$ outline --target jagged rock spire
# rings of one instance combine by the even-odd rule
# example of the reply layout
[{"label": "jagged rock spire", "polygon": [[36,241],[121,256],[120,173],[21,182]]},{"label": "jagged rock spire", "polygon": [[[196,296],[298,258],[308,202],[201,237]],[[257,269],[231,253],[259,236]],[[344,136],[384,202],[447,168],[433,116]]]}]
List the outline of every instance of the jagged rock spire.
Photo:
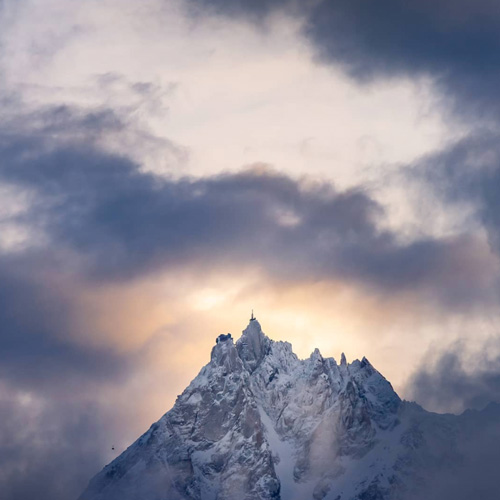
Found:
[{"label": "jagged rock spire", "polygon": [[269,350],[270,344],[270,340],[262,331],[260,324],[254,316],[252,310],[252,317],[246,329],[242,333],[242,337],[237,341],[236,345],[239,355],[245,366],[250,372],[254,371]]}]

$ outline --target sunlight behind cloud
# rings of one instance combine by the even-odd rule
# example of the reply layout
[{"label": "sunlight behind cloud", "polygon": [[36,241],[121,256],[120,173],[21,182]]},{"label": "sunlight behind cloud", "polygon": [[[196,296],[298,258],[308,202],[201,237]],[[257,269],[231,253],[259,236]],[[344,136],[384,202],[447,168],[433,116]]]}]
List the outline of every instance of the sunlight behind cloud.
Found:
[{"label": "sunlight behind cloud", "polygon": [[[408,377],[431,349],[438,349],[466,335],[471,327],[478,324],[478,315],[448,315],[429,304],[423,304],[410,292],[390,297],[377,295],[340,281],[277,281],[255,268],[242,267],[237,270],[216,268],[205,274],[189,268],[124,285],[85,289],[77,295],[82,311],[79,333],[74,342],[108,347],[138,358],[144,365],[144,377],[150,377],[152,371],[169,380],[168,387],[161,388],[166,406],[210,358],[210,352],[218,335],[230,332],[236,340],[247,324],[253,309],[266,334],[275,340],[291,341],[295,353],[301,358],[306,358],[318,347],[324,357],[333,357],[339,362],[341,353],[345,352],[349,361],[365,356],[389,378],[397,390],[403,390]],[[483,343],[494,332],[496,321],[484,322],[481,331],[476,329],[476,340]]]}]

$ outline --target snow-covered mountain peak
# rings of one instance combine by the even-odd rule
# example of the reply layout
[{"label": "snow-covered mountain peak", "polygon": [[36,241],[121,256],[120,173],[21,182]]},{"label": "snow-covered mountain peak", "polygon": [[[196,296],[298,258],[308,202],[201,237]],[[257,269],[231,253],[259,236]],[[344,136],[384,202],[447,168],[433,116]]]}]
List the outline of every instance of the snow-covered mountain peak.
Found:
[{"label": "snow-covered mountain peak", "polygon": [[290,343],[272,340],[264,334],[258,320],[252,319],[235,344],[230,334],[219,335],[212,350],[210,361],[178,398],[174,406],[139,439],[91,481],[80,500],[402,500],[405,493],[422,484],[421,475],[426,473],[428,465],[444,462],[449,459],[450,440],[460,433],[458,427],[454,430],[449,416],[430,414],[418,406],[401,401],[389,382],[364,357],[349,364],[342,353],[340,365],[331,357],[324,358],[316,348],[307,359],[301,360],[294,354]]},{"label": "snow-covered mountain peak", "polygon": [[260,342],[268,338],[262,330],[260,323],[256,318],[252,318],[249,322],[246,328],[242,331],[242,335],[238,341],[239,342],[247,342],[253,339],[260,341]]},{"label": "snow-covered mountain peak", "polygon": [[318,348],[314,348],[316,349],[311,353],[310,357],[311,361],[316,362],[323,362],[323,358]]},{"label": "snow-covered mountain peak", "polygon": [[236,344],[236,346],[238,353],[246,368],[251,372],[253,372],[269,352],[272,341],[263,333],[260,323],[253,317],[244,331],[243,329],[242,335]]}]

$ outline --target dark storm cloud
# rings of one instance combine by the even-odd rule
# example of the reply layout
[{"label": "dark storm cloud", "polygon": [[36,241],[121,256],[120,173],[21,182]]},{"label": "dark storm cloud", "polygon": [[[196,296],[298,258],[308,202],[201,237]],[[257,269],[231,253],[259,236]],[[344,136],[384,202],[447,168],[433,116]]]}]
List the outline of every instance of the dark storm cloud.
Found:
[{"label": "dark storm cloud", "polygon": [[432,411],[451,411],[460,412],[466,409],[482,409],[491,401],[500,402],[500,357],[489,358],[487,345],[482,354],[467,362],[463,358],[464,348],[462,344],[457,344],[431,363],[422,367],[413,377],[409,384],[407,391],[410,397]]},{"label": "dark storm cloud", "polygon": [[0,483],[3,500],[24,500],[35,498],[42,500],[68,500],[77,498],[90,478],[107,459],[106,453],[115,435],[101,408],[94,404],[83,401],[74,401],[70,403],[66,400],[53,397],[46,399],[35,393],[34,402],[23,399],[10,389],[1,387],[0,394]]},{"label": "dark storm cloud", "polygon": [[[480,131],[457,142],[441,152],[429,155],[418,162],[410,169],[405,169],[405,180],[410,181],[417,179],[421,182],[429,198],[434,195],[448,211],[455,206],[467,206],[468,218],[465,225],[480,227],[486,231],[491,249],[500,257],[500,135],[493,131]],[[466,364],[463,346],[459,345],[449,349],[436,362],[422,367],[412,380],[409,391],[413,398],[429,408],[435,410],[479,408],[491,400],[500,401],[500,358],[489,356],[490,351],[496,352],[497,339],[492,345],[486,344],[483,349],[483,355]],[[495,274],[498,265],[498,261],[489,263],[488,269]]]},{"label": "dark storm cloud", "polygon": [[298,279],[336,278],[355,282],[382,291],[421,291],[442,302],[462,305],[483,297],[490,292],[480,271],[483,258],[475,253],[473,240],[466,235],[445,239],[423,239],[407,244],[399,243],[395,234],[378,228],[384,217],[382,208],[361,189],[339,192],[330,184],[298,181],[260,166],[234,174],[226,174],[198,179],[187,178],[174,180],[143,172],[132,160],[77,142],[81,130],[100,128],[108,118],[103,113],[96,122],[79,117],[79,132],[61,141],[55,132],[60,114],[54,111],[55,120],[46,123],[46,137],[37,129],[35,134],[5,132],[0,134],[1,180],[16,188],[34,193],[33,209],[18,217],[44,231],[53,247],[80,256],[76,261],[81,271],[98,279],[124,279],[177,264],[195,265],[204,262],[210,265],[227,265],[256,264],[283,278]]},{"label": "dark storm cloud", "polygon": [[[134,363],[127,355],[120,356],[110,349],[89,346],[82,341],[82,329],[88,334],[97,334],[91,317],[81,322],[82,313],[77,289],[82,283],[82,276],[77,276],[58,250],[56,242],[41,250],[33,247],[0,252],[0,496],[8,500],[22,500],[35,497],[41,500],[64,500],[77,497],[90,477],[105,463],[109,435],[115,436],[113,423],[95,391],[114,384],[120,384],[133,369]],[[90,147],[102,132],[123,127],[119,119],[110,111],[83,113],[62,106],[31,113],[29,117],[30,131],[29,138],[18,133],[27,124],[18,116],[4,126],[0,135],[0,169],[16,168],[15,159],[24,158],[26,162],[31,155],[53,151],[55,143],[69,147],[84,137]],[[36,227],[43,226],[47,212],[43,209],[37,217],[36,202],[31,211],[2,216],[1,223],[10,222]]]},{"label": "dark storm cloud", "polygon": [[454,204],[466,203],[471,206],[476,221],[486,229],[491,246],[496,252],[500,254],[500,134],[490,131],[482,131],[468,137],[454,144],[440,153],[432,154],[415,164],[412,169],[407,171],[407,179],[418,179],[423,182],[427,189],[450,207]]},{"label": "dark storm cloud", "polygon": [[[88,111],[79,108],[71,107],[65,105],[45,107],[29,112],[24,111],[24,104],[17,95],[9,94],[3,96],[3,118],[0,128],[0,145],[3,154],[2,165],[6,165],[15,154],[44,151],[48,151],[57,146],[61,146],[68,143],[94,145],[103,133],[124,132],[128,125],[116,111],[107,108]],[[30,128],[29,133],[25,134],[26,127]]]},{"label": "dark storm cloud", "polygon": [[103,380],[119,376],[127,368],[127,360],[118,358],[110,349],[96,349],[86,346],[75,344],[74,334],[78,304],[76,296],[74,297],[51,276],[57,268],[57,262],[48,262],[39,258],[3,256],[0,260],[0,323],[1,327],[0,352],[0,378],[15,381],[18,387],[36,387],[41,388],[55,384],[78,385],[82,379]]},{"label": "dark storm cloud", "polygon": [[412,0],[404,2],[399,0],[320,0],[316,2],[299,2],[280,0],[249,2],[234,0],[191,0],[193,2],[230,16],[247,16],[251,19],[262,20],[268,14],[278,9],[282,9],[305,18],[305,34],[314,44],[322,61],[341,64],[349,75],[361,81],[397,76],[411,76],[428,75],[434,78],[447,99],[451,98],[456,111],[462,113],[473,110],[497,115],[500,111],[500,103],[497,98],[497,90],[500,84],[500,6],[496,0]]},{"label": "dark storm cloud", "polygon": [[[474,356],[467,356],[465,347],[460,341],[437,356],[430,354],[430,360],[421,367],[412,377],[405,392],[412,399],[417,401],[430,411],[463,413],[457,417],[461,424],[461,431],[456,450],[461,456],[460,464],[449,465],[447,459],[425,479],[425,498],[429,500],[447,498],[459,499],[480,498],[491,499],[496,498],[498,488],[497,465],[500,459],[500,450],[498,446],[500,439],[500,357],[490,355],[489,351],[498,352],[495,348],[498,342],[494,340],[485,344],[481,353]],[[423,496],[417,496],[410,499],[418,500]]]},{"label": "dark storm cloud", "polygon": [[[103,387],[122,383],[135,367],[127,356],[120,357],[110,349],[92,347],[76,340],[75,333],[78,329],[75,318],[79,307],[78,298],[55,278],[60,270],[58,262],[36,254],[0,256],[0,496],[6,500],[22,500],[32,498],[43,500],[65,500],[77,497],[89,479],[110,458],[106,454],[119,431],[100,398]],[[90,329],[94,327],[90,319],[85,326]]]},{"label": "dark storm cloud", "polygon": [[[73,335],[79,307],[75,287],[79,278],[73,276],[58,252],[57,242],[53,240],[43,252],[28,248],[18,252],[0,252],[0,321],[1,327],[0,376],[15,380],[18,385],[27,384],[41,385],[52,383],[56,380],[77,382],[82,377],[108,377],[123,370],[126,363],[108,351],[75,345]],[[122,130],[124,125],[115,113],[110,110],[98,110],[86,113],[63,106],[34,110],[27,116],[20,113],[3,122],[0,135],[0,171],[5,172],[22,168],[22,163],[36,162],[36,155],[50,155],[56,147],[69,147],[84,140],[90,149],[104,132]],[[40,207],[30,193],[27,198],[33,203],[29,211],[3,216],[2,221],[28,226],[37,231],[49,222],[46,218],[48,214],[46,205]],[[49,205],[57,212],[59,193],[50,189],[49,183],[42,187],[50,200]],[[30,134],[25,135],[18,133],[25,127],[28,122]],[[35,176],[33,180],[36,185],[43,177]],[[40,175],[45,166],[38,164]],[[10,105],[4,115],[9,116]],[[13,104],[21,104],[14,99]]]},{"label": "dark storm cloud", "polygon": [[[497,351],[498,339],[483,344],[482,351],[474,356],[468,356],[464,344],[459,342],[437,355],[429,353],[429,361],[423,364],[413,376],[405,391],[408,397],[415,400],[429,411],[463,413],[457,416],[461,429],[456,448],[447,450],[448,454],[442,462],[433,464],[433,472],[422,480],[423,491],[416,495],[410,495],[408,500],[419,500],[423,498],[434,500],[449,498],[464,500],[475,498],[493,499],[497,497],[498,487],[497,465],[500,459],[500,449],[498,445],[500,441],[500,357],[489,353]],[[458,453],[461,458],[458,462],[449,459],[452,453]]]}]

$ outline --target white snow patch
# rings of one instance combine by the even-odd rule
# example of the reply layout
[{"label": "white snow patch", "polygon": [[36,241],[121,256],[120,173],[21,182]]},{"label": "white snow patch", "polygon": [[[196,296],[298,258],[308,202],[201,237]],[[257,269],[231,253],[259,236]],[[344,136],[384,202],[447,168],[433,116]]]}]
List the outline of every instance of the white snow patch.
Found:
[{"label": "white snow patch", "polygon": [[295,450],[293,445],[289,442],[281,439],[275,430],[271,419],[264,410],[261,405],[257,405],[261,420],[265,429],[267,440],[272,452],[273,457],[279,457],[279,462],[275,466],[275,470],[281,485],[280,495],[283,500],[302,500],[312,498],[313,490],[315,485],[313,481],[297,483],[294,479],[293,473],[295,462]]},{"label": "white snow patch", "polygon": [[195,392],[190,396],[186,402],[188,404],[196,405],[197,404],[202,401],[202,396],[199,392]]}]

